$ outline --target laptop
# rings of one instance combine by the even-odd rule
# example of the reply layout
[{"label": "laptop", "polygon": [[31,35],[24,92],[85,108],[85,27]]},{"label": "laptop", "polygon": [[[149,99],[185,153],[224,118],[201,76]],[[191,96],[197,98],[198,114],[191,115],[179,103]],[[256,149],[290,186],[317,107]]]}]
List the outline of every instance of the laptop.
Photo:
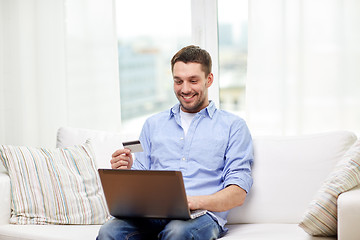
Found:
[{"label": "laptop", "polygon": [[178,171],[136,170],[100,169],[98,169],[103,189],[110,214],[115,217],[120,218],[153,218],[176,219],[186,220],[195,218],[205,214],[206,210],[189,211],[188,204],[183,181],[182,173]]}]

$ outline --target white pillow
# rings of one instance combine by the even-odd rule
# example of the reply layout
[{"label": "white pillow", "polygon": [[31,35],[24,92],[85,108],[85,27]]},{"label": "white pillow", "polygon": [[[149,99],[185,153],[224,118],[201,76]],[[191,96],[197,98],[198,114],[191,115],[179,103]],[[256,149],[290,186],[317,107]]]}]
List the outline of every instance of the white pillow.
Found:
[{"label": "white pillow", "polygon": [[93,153],[90,142],[85,144],[66,148],[51,149],[16,146],[0,145],[0,158],[7,169],[10,178],[11,188],[11,214],[10,223],[18,224],[103,224],[107,219],[109,214],[95,164],[93,160]]}]

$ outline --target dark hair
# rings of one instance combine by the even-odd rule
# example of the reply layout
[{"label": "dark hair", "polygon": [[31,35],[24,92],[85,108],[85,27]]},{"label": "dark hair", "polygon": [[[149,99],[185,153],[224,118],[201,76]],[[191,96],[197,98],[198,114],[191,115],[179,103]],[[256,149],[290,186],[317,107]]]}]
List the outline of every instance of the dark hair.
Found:
[{"label": "dark hair", "polygon": [[190,62],[196,63],[200,63],[203,71],[205,72],[205,76],[209,76],[207,75],[211,73],[212,66],[212,62],[210,54],[205,50],[200,48],[200,47],[192,45],[185,47],[180,50],[175,54],[171,60],[171,70],[173,71],[174,66],[176,62],[180,61],[186,63]]}]

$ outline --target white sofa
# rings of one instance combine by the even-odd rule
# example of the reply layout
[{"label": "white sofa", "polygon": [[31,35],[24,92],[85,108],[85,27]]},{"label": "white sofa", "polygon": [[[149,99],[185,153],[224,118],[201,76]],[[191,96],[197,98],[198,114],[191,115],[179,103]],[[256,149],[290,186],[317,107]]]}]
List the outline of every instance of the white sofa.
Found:
[{"label": "white sofa", "polygon": [[[313,237],[304,232],[298,225],[310,203],[326,178],[350,146],[356,141],[356,137],[353,133],[345,131],[338,131],[311,135],[288,137],[254,137],[255,159],[253,169],[254,185],[243,206],[233,209],[230,213],[227,226],[230,230],[223,239],[260,240],[264,239],[285,240],[336,239],[329,237]],[[39,239],[49,240],[54,239],[84,240],[96,238],[100,225],[15,225],[9,224],[10,210],[10,180],[4,168],[0,165],[0,239],[18,239],[22,240]],[[57,137],[57,147],[64,147],[83,143],[87,138],[92,138],[98,167],[110,167],[109,160],[111,153],[120,146],[124,137],[116,133],[105,132],[72,128],[60,128]],[[338,199],[338,234],[337,239],[346,240],[360,239],[360,188],[356,188],[341,194]]]}]

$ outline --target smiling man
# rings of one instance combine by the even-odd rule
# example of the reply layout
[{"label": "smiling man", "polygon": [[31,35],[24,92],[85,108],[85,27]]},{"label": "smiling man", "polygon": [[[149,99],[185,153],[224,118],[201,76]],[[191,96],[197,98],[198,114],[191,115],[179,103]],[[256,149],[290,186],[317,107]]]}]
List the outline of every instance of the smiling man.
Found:
[{"label": "smiling man", "polygon": [[171,63],[174,85],[174,92],[179,102],[169,110],[152,116],[145,122],[140,137],[145,152],[136,153],[134,161],[129,149],[119,149],[112,155],[111,166],[115,169],[175,170],[181,171],[183,176],[187,195],[189,208],[193,210],[200,209],[208,210],[207,214],[191,220],[145,219],[136,219],[130,220],[113,218],[100,229],[98,239],[217,239],[227,232],[226,219],[230,209],[242,205],[252,185],[251,168],[253,160],[253,149],[251,135],[244,120],[237,116],[216,108],[214,103],[208,99],[208,88],[212,85],[214,76],[211,72],[211,58],[208,52],[196,46],[188,46],[176,53],[172,59]]}]

